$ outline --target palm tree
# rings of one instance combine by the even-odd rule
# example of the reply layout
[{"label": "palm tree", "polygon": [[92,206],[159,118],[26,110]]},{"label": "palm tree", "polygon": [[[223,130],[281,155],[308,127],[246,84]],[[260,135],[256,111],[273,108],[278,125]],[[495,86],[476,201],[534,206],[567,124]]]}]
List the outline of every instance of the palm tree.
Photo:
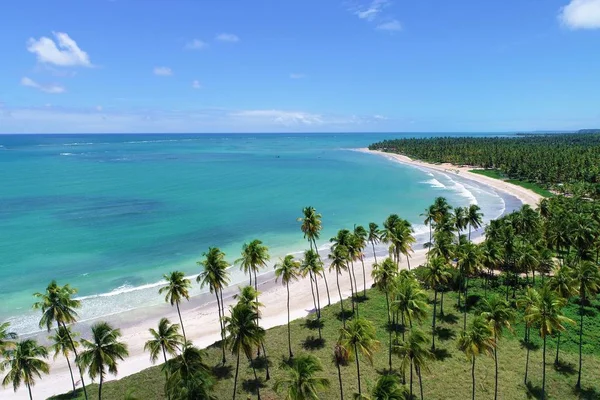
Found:
[{"label": "palm tree", "polygon": [[388,323],[389,343],[389,348],[388,361],[390,372],[392,368],[392,331],[390,303],[389,296],[394,284],[394,279],[396,275],[396,266],[392,259],[387,258],[380,264],[376,264],[373,266],[372,275],[376,287],[381,291],[385,293]]},{"label": "palm tree", "polygon": [[[50,346],[50,350],[54,351],[54,361],[60,355],[64,356],[67,362],[72,382],[73,390],[74,394],[76,390],[76,386],[70,361],[70,356],[72,351],[70,337],[77,336],[71,331],[69,326],[65,327],[61,326],[57,328],[57,329],[54,335],[50,336],[49,338],[52,343]],[[76,347],[80,346],[78,342],[74,341],[73,343]]]},{"label": "palm tree", "polygon": [[346,328],[341,328],[339,342],[347,351],[350,358],[355,358],[356,362],[358,385],[358,395],[362,396],[360,372],[359,354],[362,354],[372,365],[374,352],[378,349],[379,343],[376,339],[376,333],[373,325],[370,321],[359,317],[352,320],[348,323]]},{"label": "palm tree", "polygon": [[371,243],[375,263],[377,263],[376,251],[375,250],[375,245],[379,243],[381,239],[381,232],[377,224],[373,222],[369,222],[369,229],[368,236],[367,240]]},{"label": "palm tree", "polygon": [[106,322],[98,322],[91,326],[92,334],[91,342],[85,339],[80,340],[84,349],[80,356],[80,362],[82,367],[88,370],[89,375],[92,380],[99,376],[98,400],[102,400],[102,385],[107,372],[115,376],[118,372],[117,364],[118,360],[122,360],[129,355],[127,344],[118,341],[122,335],[120,329],[116,329]]},{"label": "palm tree", "polygon": [[7,349],[14,347],[14,340],[16,340],[18,336],[15,332],[9,331],[10,327],[10,322],[5,322],[0,324],[0,355]]},{"label": "palm tree", "polygon": [[435,219],[434,217],[434,222],[439,225],[442,221],[448,217],[452,208],[444,197],[436,197],[433,204]]},{"label": "palm tree", "polygon": [[[316,241],[320,236],[320,232],[322,228],[321,214],[317,213],[313,207],[309,206],[302,209],[303,217],[296,219],[303,224],[301,224],[301,230],[304,234],[304,238],[308,240],[310,248],[316,252],[320,261],[320,255],[318,252],[318,248]],[[326,287],[328,299],[328,305],[331,305],[327,279],[324,274],[324,279]]]},{"label": "palm tree", "polygon": [[340,300],[341,314],[343,324],[344,328],[346,324],[346,319],[341,290],[339,282],[339,277],[344,271],[348,269],[347,265],[348,253],[347,248],[342,245],[338,245],[340,246],[335,246],[329,254],[328,257],[331,261],[329,272],[335,271],[336,275],[336,283]]},{"label": "palm tree", "polygon": [[395,375],[391,375],[383,375],[379,377],[375,386],[372,392],[372,400],[410,400],[409,394],[405,386],[401,384],[399,378]]},{"label": "palm tree", "polygon": [[485,275],[484,297],[487,297],[487,293],[488,287],[489,277],[492,276],[494,270],[498,268],[502,260],[500,249],[496,241],[490,239],[486,239],[480,246],[481,252],[481,260],[482,266],[488,271]]},{"label": "palm tree", "polygon": [[573,323],[575,322],[561,314],[561,309],[566,305],[566,300],[558,296],[555,291],[551,290],[548,286],[544,286],[536,297],[536,302],[530,307],[528,312],[525,317],[527,322],[533,325],[540,326],[540,335],[543,340],[542,386],[542,394],[541,399],[545,400],[546,361],[546,338],[554,332],[559,332],[565,330],[564,323]]},{"label": "palm tree", "polygon": [[402,371],[403,375],[408,367],[410,376],[409,383],[409,390],[410,394],[409,398],[412,398],[413,390],[413,368],[417,375],[419,380],[421,400],[423,398],[422,382],[421,375],[421,371],[428,368],[427,364],[427,360],[432,358],[433,354],[428,348],[428,340],[424,332],[418,329],[412,329],[407,339],[407,340],[396,346],[394,351],[400,359]]},{"label": "palm tree", "polygon": [[348,362],[350,357],[347,349],[338,342],[334,348],[333,355],[332,359],[334,364],[335,364],[338,372],[338,377],[340,392],[340,400],[344,400],[343,391],[342,377],[341,370],[341,366],[345,366]]},{"label": "palm tree", "polygon": [[[345,251],[341,251],[346,257],[345,263],[350,277],[351,295],[351,300],[353,312],[355,308],[354,299],[355,295],[355,291],[354,287],[356,286],[353,282],[353,261],[355,257],[354,242],[353,236],[348,229],[342,229],[338,231],[336,236],[330,239],[330,244],[332,242],[331,251],[335,251],[339,247],[343,247]],[[355,283],[355,277],[354,280]]]},{"label": "palm tree", "polygon": [[579,390],[581,387],[582,355],[583,320],[585,312],[585,307],[588,301],[588,298],[596,294],[600,288],[600,274],[596,265],[590,261],[582,261],[574,266],[573,273],[574,281],[578,284],[580,308],[579,312],[580,316],[579,343],[579,363],[578,378],[576,386]]},{"label": "palm tree", "polygon": [[165,371],[169,377],[166,384],[166,389],[168,396],[174,400],[193,400],[198,399],[215,400],[217,399],[212,393],[215,382],[209,367],[204,361],[206,357],[206,352],[193,346],[191,342],[187,342],[184,346],[181,355],[170,360],[165,365]]},{"label": "palm tree", "polygon": [[23,382],[28,390],[30,399],[32,399],[31,387],[35,385],[35,381],[36,377],[41,378],[41,373],[49,374],[49,365],[44,361],[48,356],[48,352],[46,348],[39,345],[34,339],[26,339],[14,344],[14,347],[10,348],[4,352],[4,359],[0,364],[0,371],[9,370],[1,383],[5,387],[12,383],[15,393]]},{"label": "palm tree", "polygon": [[[474,274],[479,270],[481,262],[481,253],[479,247],[471,243],[468,243],[460,247],[459,266],[461,283],[464,283],[464,293],[465,297],[464,299],[463,322],[463,330],[466,330],[466,321],[468,301],[468,280],[470,275]],[[460,291],[459,293],[459,303],[460,301]]]},{"label": "palm tree", "polygon": [[[180,346],[183,346],[184,342],[183,336],[179,334],[179,324],[171,324],[167,318],[161,318],[157,330],[150,328],[149,331],[153,338],[145,343],[144,350],[150,352],[150,361],[154,364],[157,360],[161,352],[163,356],[165,365],[167,364],[167,353],[171,356],[176,356]],[[166,380],[168,381],[169,377],[167,368],[165,368]]]},{"label": "palm tree", "polygon": [[175,305],[178,313],[184,339],[184,342],[187,342],[186,336],[179,305],[182,300],[185,299],[189,301],[189,289],[191,288],[191,284],[190,280],[186,278],[183,272],[175,271],[163,276],[167,283],[167,285],[159,289],[159,294],[165,293],[165,301],[171,304],[171,306]]},{"label": "palm tree", "polygon": [[[314,250],[310,249],[305,251],[303,260],[300,267],[301,275],[304,277],[309,276],[310,281],[311,285],[311,290],[313,297],[313,302],[315,307],[317,318],[320,322],[320,298],[319,294],[317,278],[314,272],[317,271],[322,270],[322,266],[320,266],[320,261],[317,254]],[[315,293],[315,287],[316,289],[316,296]]]},{"label": "palm tree", "polygon": [[[570,268],[566,265],[561,265],[563,266],[553,268],[553,273],[548,282],[549,289],[553,290],[557,295],[565,300],[565,304],[567,304],[570,298],[576,294],[577,294],[577,283],[573,278],[573,274]],[[556,354],[554,364],[559,365],[559,354],[561,339],[561,332],[557,331],[557,341]]]},{"label": "palm tree", "polygon": [[458,346],[459,350],[463,351],[472,364],[471,370],[472,382],[472,399],[475,400],[475,390],[476,386],[475,381],[475,365],[476,357],[483,353],[489,355],[492,353],[495,344],[492,330],[490,326],[484,318],[480,316],[476,316],[472,321],[469,329],[461,332],[458,341]]},{"label": "palm tree", "polygon": [[354,225],[354,237],[356,238],[356,242],[358,251],[358,257],[361,261],[363,274],[363,297],[367,298],[366,297],[366,275],[364,263],[364,254],[363,252],[367,245],[368,233],[365,228],[360,225]]},{"label": "palm tree", "polygon": [[[41,310],[42,314],[39,324],[40,328],[46,327],[47,331],[50,331],[55,322],[57,329],[61,327],[66,328],[67,324],[74,324],[77,320],[78,315],[74,309],[81,308],[81,301],[71,298],[77,293],[77,289],[71,287],[67,284],[61,287],[53,280],[47,287],[45,293],[34,293],[34,296],[40,300],[33,304],[33,308]],[[86,400],[88,399],[87,390],[85,385],[83,372],[78,362],[79,359],[76,347],[68,329],[66,332],[73,351],[80,375],[84,395]]]},{"label": "palm tree", "polygon": [[275,264],[275,271],[276,281],[281,279],[282,284],[286,285],[287,297],[287,311],[288,317],[287,321],[288,331],[288,339],[289,355],[290,359],[293,358],[293,354],[291,346],[290,310],[290,300],[289,283],[298,279],[298,276],[300,267],[300,263],[294,259],[293,255],[288,255],[279,263]]},{"label": "palm tree", "polygon": [[405,318],[408,319],[409,325],[412,329],[413,321],[421,322],[427,315],[428,305],[428,295],[415,280],[404,279],[398,284],[395,291],[396,295],[395,305],[402,316],[403,325]]},{"label": "palm tree", "polygon": [[530,333],[532,322],[528,320],[527,316],[531,311],[531,307],[538,303],[539,303],[539,295],[538,291],[530,287],[528,287],[525,294],[520,298],[518,299],[516,304],[518,308],[522,309],[524,314],[523,318],[525,323],[525,336],[524,343],[527,350],[526,359],[526,365],[524,379],[524,384],[527,385],[529,357],[530,352],[531,348]]},{"label": "palm tree", "polygon": [[471,241],[471,232],[472,228],[476,229],[480,228],[483,222],[483,213],[480,212],[480,207],[476,204],[470,204],[466,211],[466,218],[468,225],[468,240]]},{"label": "palm tree", "polygon": [[[240,355],[243,353],[249,361],[253,358],[253,349],[258,346],[263,342],[265,335],[265,331],[256,322],[258,316],[257,312],[245,304],[241,303],[229,308],[231,316],[225,317],[226,327],[228,334],[229,345],[232,352],[237,357],[236,366],[236,371],[234,380],[233,399],[235,400],[237,388],[237,381],[239,370]],[[254,364],[255,363],[251,363],[256,381],[258,381]],[[258,391],[258,397],[260,400],[260,391]]]},{"label": "palm tree", "polygon": [[436,318],[437,302],[437,297],[439,289],[449,282],[451,277],[446,260],[441,257],[435,257],[424,267],[422,279],[423,279],[424,283],[434,290],[434,305],[432,321],[432,345],[431,350],[435,351]]},{"label": "palm tree", "polygon": [[497,351],[498,343],[498,339],[502,336],[504,328],[512,330],[511,323],[514,319],[514,314],[508,302],[495,295],[489,299],[484,299],[481,316],[487,321],[493,333],[494,345],[495,377],[495,386],[494,399],[497,400],[498,396],[498,355]]},{"label": "palm tree", "polygon": [[225,331],[223,323],[223,319],[225,311],[223,301],[222,291],[229,283],[229,278],[227,270],[229,264],[225,259],[225,254],[218,248],[209,247],[208,252],[203,253],[204,260],[196,263],[203,267],[203,271],[197,276],[197,281],[202,288],[209,286],[210,293],[214,293],[217,300],[221,339],[222,355],[222,360],[223,366],[226,362],[225,349]]},{"label": "palm tree", "polygon": [[425,217],[424,224],[429,227],[429,240],[426,246],[428,248],[427,259],[429,261],[429,251],[431,250],[433,237],[432,234],[433,225],[435,224],[435,220],[437,215],[435,205],[431,205],[425,209],[424,213],[421,214],[422,217]]},{"label": "palm tree", "polygon": [[250,285],[252,285],[252,273],[254,276],[254,286],[257,291],[257,271],[262,268],[267,267],[267,263],[270,258],[267,247],[262,244],[262,241],[256,239],[248,243],[244,243],[241,254],[241,258],[235,261],[236,264],[239,264],[242,270],[250,275]]},{"label": "palm tree", "polygon": [[407,220],[403,220],[399,225],[397,232],[398,232],[397,238],[398,238],[396,245],[395,243],[396,250],[399,254],[403,254],[406,258],[409,271],[410,269],[410,255],[413,251],[412,246],[416,241],[416,239],[413,235],[414,231],[411,224]]},{"label": "palm tree", "polygon": [[318,358],[312,355],[300,355],[288,364],[281,364],[287,375],[279,379],[275,382],[274,389],[277,392],[285,392],[284,400],[319,400],[318,391],[321,389],[328,388],[331,382],[326,378],[316,375],[322,372],[323,368]]}]

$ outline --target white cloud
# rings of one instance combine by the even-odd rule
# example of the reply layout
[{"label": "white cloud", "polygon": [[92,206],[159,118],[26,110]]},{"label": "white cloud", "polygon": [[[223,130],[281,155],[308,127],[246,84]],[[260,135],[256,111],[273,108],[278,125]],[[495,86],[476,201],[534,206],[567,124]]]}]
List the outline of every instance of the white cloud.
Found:
[{"label": "white cloud", "polygon": [[96,111],[100,112],[103,111],[103,107],[100,105],[99,105],[95,107]]},{"label": "white cloud", "polygon": [[285,111],[281,110],[269,109],[271,110],[245,110],[232,113],[231,116],[236,117],[240,117],[259,121],[270,122],[280,124],[287,126],[294,125],[318,125],[324,122],[321,115],[302,112]]},{"label": "white cloud", "polygon": [[376,29],[378,30],[390,32],[394,32],[401,31],[402,29],[400,22],[394,19],[390,21],[377,25]]},{"label": "white cloud", "polygon": [[199,39],[193,39],[193,40],[185,44],[185,49],[190,50],[200,50],[205,48],[209,46],[208,45],[207,43]]},{"label": "white cloud", "polygon": [[291,79],[302,79],[306,77],[306,75],[302,73],[291,73],[290,76]]},{"label": "white cloud", "polygon": [[235,43],[240,41],[239,37],[237,35],[228,33],[222,33],[216,36],[216,40],[223,42],[226,42]]},{"label": "white cloud", "polygon": [[192,88],[195,89],[201,89],[201,83],[197,80],[193,80],[192,83]]},{"label": "white cloud", "polygon": [[50,38],[46,37],[42,37],[37,40],[33,38],[28,39],[27,50],[32,53],[36,54],[38,62],[52,64],[59,66],[78,66],[93,67],[87,53],[79,48],[76,42],[65,33],[57,32],[53,32],[56,42]]},{"label": "white cloud", "polygon": [[355,11],[354,10],[354,14],[360,18],[368,21],[372,21],[376,19],[386,6],[390,4],[389,0],[373,0],[370,5],[365,8],[360,8]]},{"label": "white cloud", "polygon": [[21,80],[21,85],[28,87],[34,88],[47,93],[55,94],[59,94],[65,92],[65,88],[63,86],[55,84],[44,85],[37,82],[27,77],[23,77]]},{"label": "white cloud", "polygon": [[173,75],[172,69],[168,67],[155,67],[153,71],[155,75],[160,76],[169,76]]},{"label": "white cloud", "polygon": [[388,120],[388,118],[382,115],[377,114],[372,116],[376,120]]},{"label": "white cloud", "polygon": [[560,11],[558,17],[562,24],[572,29],[600,29],[600,0],[571,0],[569,4],[563,7]]}]

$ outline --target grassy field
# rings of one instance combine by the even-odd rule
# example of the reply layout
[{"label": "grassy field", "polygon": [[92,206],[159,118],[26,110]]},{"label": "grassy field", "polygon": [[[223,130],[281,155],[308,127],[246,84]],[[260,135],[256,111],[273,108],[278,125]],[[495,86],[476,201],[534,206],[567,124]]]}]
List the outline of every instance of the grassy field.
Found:
[{"label": "grassy field", "polygon": [[469,171],[470,172],[490,177],[496,179],[505,180],[506,182],[520,186],[532,191],[544,197],[551,197],[554,195],[549,191],[536,183],[512,179],[507,179],[500,171],[491,169],[474,169]]},{"label": "grassy field", "polygon": [[[577,378],[578,326],[570,326],[561,339],[560,363],[557,368],[553,365],[556,349],[556,340],[548,339],[547,362],[547,392],[550,399],[600,399],[600,315],[600,302],[595,301],[588,309],[584,327],[584,366],[582,380],[583,391],[576,392],[574,388]],[[423,375],[424,399],[470,399],[471,391],[470,365],[463,354],[456,349],[456,338],[462,327],[462,314],[456,307],[456,297],[454,293],[447,293],[444,302],[445,318],[438,319],[436,359],[431,361],[430,370]],[[521,341],[524,335],[524,325],[518,321],[513,325],[514,333],[507,332],[499,344],[499,399],[525,399],[538,398],[541,387],[542,352],[537,332],[532,331],[535,349],[531,351],[529,376],[531,384],[527,386],[523,383],[526,353]],[[337,371],[332,361],[332,349],[338,337],[341,324],[339,303],[324,309],[322,314],[324,322],[323,335],[325,342],[322,347],[317,345],[315,339],[318,335],[308,319],[300,319],[292,322],[292,340],[295,354],[311,353],[320,358],[325,369],[324,375],[332,382],[330,388],[320,393],[322,399],[339,399]],[[373,366],[361,360],[362,385],[363,390],[372,388],[379,375],[387,371],[387,327],[385,297],[373,288],[367,292],[367,299],[359,304],[361,316],[365,316],[375,324],[381,345],[375,357]],[[105,384],[102,395],[106,399],[126,399],[125,393],[132,393],[136,399],[163,399],[164,378],[158,365],[123,379]],[[268,330],[266,344],[271,370],[271,381],[264,382],[264,367],[260,366],[261,394],[262,399],[277,399],[282,398],[272,390],[275,379],[281,374],[280,364],[287,358],[287,331],[285,325]],[[214,371],[218,378],[215,395],[219,399],[231,399],[233,386],[234,358],[229,356],[227,366],[219,366],[220,350],[214,347],[208,349],[208,364],[215,366]],[[492,399],[494,394],[494,363],[492,357],[482,356],[476,361],[477,399]],[[241,362],[237,399],[256,398],[252,371],[247,362]],[[345,399],[350,399],[357,388],[355,363],[342,368]],[[483,296],[483,280],[472,280],[473,288],[469,290],[469,319],[477,312],[478,302]],[[578,306],[572,303],[564,310],[569,317],[579,321]],[[430,335],[431,318],[421,323],[421,328]],[[499,282],[494,282],[494,290],[503,295],[504,291]],[[97,395],[97,387],[91,386],[90,399]],[[68,399],[71,395],[62,395],[54,399]],[[350,306],[349,301],[345,301],[346,308]],[[418,394],[418,385],[414,392]]]}]

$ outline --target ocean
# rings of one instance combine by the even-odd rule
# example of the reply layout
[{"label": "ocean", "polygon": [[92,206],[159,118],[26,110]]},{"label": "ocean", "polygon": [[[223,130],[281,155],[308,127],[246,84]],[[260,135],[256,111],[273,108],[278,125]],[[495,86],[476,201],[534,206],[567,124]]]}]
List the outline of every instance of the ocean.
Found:
[{"label": "ocean", "polygon": [[[380,224],[392,212],[412,222],[422,240],[427,231],[420,215],[436,196],[446,196],[452,205],[479,204],[488,220],[518,205],[517,201],[456,177],[403,165],[380,156],[354,151],[373,142],[400,136],[396,134],[366,134],[333,134],[63,135],[0,135],[0,321],[10,321],[16,331],[24,334],[38,331],[39,312],[32,312],[33,293],[44,289],[52,279],[77,288],[84,302],[79,316],[85,320],[164,302],[157,292],[163,274],[177,269],[193,276],[201,271],[196,263],[211,245],[221,248],[231,263],[238,258],[243,243],[258,238],[269,247],[273,263],[285,254],[303,251],[307,246],[297,221],[303,207],[311,205],[323,216],[323,231],[318,245],[325,247],[338,230],[373,221]],[[246,280],[235,266],[232,271],[232,283]],[[445,134],[410,134],[414,136],[449,135]],[[194,283],[194,294],[200,293],[200,288]]]}]

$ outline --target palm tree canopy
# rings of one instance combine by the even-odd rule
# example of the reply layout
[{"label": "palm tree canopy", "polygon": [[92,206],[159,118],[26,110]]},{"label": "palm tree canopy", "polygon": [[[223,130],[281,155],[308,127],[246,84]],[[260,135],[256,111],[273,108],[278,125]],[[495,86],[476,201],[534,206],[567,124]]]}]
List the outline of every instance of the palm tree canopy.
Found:
[{"label": "palm tree canopy", "polygon": [[317,213],[313,207],[309,206],[302,209],[303,216],[297,219],[300,222],[302,222],[301,226],[301,230],[304,234],[304,238],[313,241],[319,239],[321,228],[322,230],[321,214]]},{"label": "palm tree canopy", "polygon": [[398,376],[389,374],[380,376],[372,392],[371,400],[408,400],[410,394],[406,387],[402,385]]},{"label": "palm tree canopy", "polygon": [[565,330],[564,323],[576,324],[574,321],[562,315],[561,310],[566,304],[566,300],[560,296],[546,284],[541,290],[535,298],[535,303],[529,307],[529,311],[525,316],[525,320],[531,325],[536,325],[540,327],[540,336],[543,338],[555,332],[559,332]]},{"label": "palm tree canopy", "polygon": [[267,263],[270,259],[267,246],[263,245],[262,241],[255,239],[249,243],[245,243],[242,248],[241,257],[234,262],[240,265],[240,268],[246,273],[254,272],[255,273],[262,268],[267,266]]},{"label": "palm tree canopy", "polygon": [[197,276],[197,282],[201,284],[201,288],[208,286],[211,293],[223,288],[229,284],[229,278],[227,270],[229,263],[224,259],[225,255],[219,248],[210,247],[208,251],[202,254],[205,259],[196,263],[205,269]]},{"label": "palm tree canopy", "polygon": [[40,300],[33,304],[33,309],[38,309],[42,311],[42,317],[39,323],[40,328],[46,327],[47,330],[50,331],[54,323],[63,324],[71,324],[76,322],[78,316],[75,310],[81,306],[81,301],[70,298],[77,293],[77,289],[71,288],[69,284],[60,287],[54,279],[47,287],[45,293],[34,293],[34,296]]},{"label": "palm tree canopy", "polygon": [[372,276],[374,280],[375,286],[380,290],[385,292],[389,290],[393,285],[394,280],[397,271],[395,262],[389,258],[386,258],[384,261],[378,264],[374,264],[372,272]]},{"label": "palm tree canopy", "polygon": [[256,322],[258,315],[252,308],[245,304],[240,303],[230,308],[230,316],[225,317],[226,329],[229,335],[228,338],[230,348],[233,354],[243,353],[247,358],[251,358],[253,353],[253,349],[260,345],[264,339],[265,333],[264,329],[259,326]]},{"label": "palm tree canopy", "polygon": [[300,263],[294,259],[293,255],[286,255],[279,263],[275,264],[275,270],[276,282],[280,279],[284,285],[298,279],[298,275],[300,271]]},{"label": "palm tree canopy", "polygon": [[302,276],[308,276],[310,271],[314,274],[319,275],[323,272],[323,265],[317,253],[313,250],[306,250],[304,253],[304,258],[301,264],[300,269]]},{"label": "palm tree canopy", "polygon": [[7,374],[2,381],[2,385],[6,387],[12,383],[15,393],[23,383],[29,387],[34,386],[36,377],[41,378],[41,373],[48,374],[50,369],[48,364],[42,360],[48,357],[48,353],[45,347],[38,345],[37,341],[31,339],[28,339],[15,343],[14,347],[9,349],[4,352],[4,358],[0,364],[0,371],[8,370]]},{"label": "palm tree canopy", "polygon": [[394,306],[404,315],[412,321],[422,321],[427,315],[427,310],[429,309],[427,293],[421,288],[416,280],[412,279],[405,279],[398,284],[395,291],[396,299],[394,302]]},{"label": "palm tree canopy", "polygon": [[72,332],[70,326],[61,326],[56,330],[55,334],[50,336],[49,339],[51,342],[49,349],[54,352],[54,361],[60,355],[68,358],[73,350],[72,346],[78,347],[80,343],[75,340],[71,341],[74,338],[79,334]]},{"label": "palm tree canopy", "polygon": [[248,286],[241,287],[238,294],[234,295],[234,299],[238,300],[238,304],[240,304],[248,307],[258,314],[260,308],[264,305],[257,300],[260,294],[254,287],[247,285]]},{"label": "palm tree canopy", "polygon": [[371,322],[363,318],[359,317],[348,322],[347,327],[340,330],[340,343],[347,351],[350,358],[356,357],[357,355],[355,351],[357,351],[366,357],[372,365],[374,352],[379,348],[379,341],[376,340],[376,333],[375,328]]},{"label": "palm tree canopy", "polygon": [[184,346],[183,350],[181,355],[168,361],[165,367],[169,373],[169,377],[167,381],[167,392],[172,400],[216,399],[211,393],[215,383],[210,367],[203,361],[206,357],[206,352],[194,346],[188,341]]},{"label": "palm tree canopy", "polygon": [[127,344],[118,341],[122,335],[120,329],[116,329],[106,322],[98,322],[92,326],[92,340],[81,339],[81,343],[84,350],[81,352],[80,357],[81,366],[89,371],[89,375],[92,380],[99,376],[104,378],[107,372],[116,375],[118,371],[117,366],[118,360],[122,360],[129,355]]},{"label": "palm tree canopy", "polygon": [[429,263],[424,267],[422,275],[423,282],[432,289],[437,290],[442,286],[448,283],[451,278],[452,274],[450,272],[448,264],[444,258],[439,256],[431,259]]},{"label": "palm tree canopy", "polygon": [[374,244],[377,244],[380,240],[381,236],[381,232],[377,224],[373,222],[370,222],[369,225],[368,237],[367,240]]},{"label": "palm tree canopy", "polygon": [[349,256],[346,246],[342,245],[337,245],[339,246],[332,247],[332,250],[328,256],[331,262],[329,269],[329,271],[335,270],[338,275],[342,275],[342,272],[347,270],[347,263]]},{"label": "palm tree canopy", "polygon": [[554,267],[552,275],[548,280],[548,288],[556,292],[557,295],[564,299],[568,299],[577,293],[577,282],[573,278],[573,274],[567,266],[560,267]]},{"label": "palm tree canopy", "polygon": [[173,305],[180,302],[183,298],[189,300],[189,289],[191,288],[191,284],[190,280],[186,278],[183,272],[179,271],[175,271],[170,273],[163,276],[167,283],[167,285],[159,289],[159,294],[165,293],[165,301]]},{"label": "palm tree canopy", "polygon": [[591,296],[597,293],[600,286],[600,273],[597,266],[592,262],[588,261],[583,261],[576,264],[571,271],[573,279],[578,288],[579,295],[582,300],[586,300]]},{"label": "palm tree canopy", "polygon": [[492,329],[486,320],[481,316],[476,316],[472,321],[469,327],[466,331],[462,331],[458,339],[458,346],[459,350],[463,351],[469,360],[481,354],[491,355],[495,345]]},{"label": "palm tree canopy", "polygon": [[504,328],[506,328],[512,331],[511,323],[515,317],[514,313],[508,302],[496,294],[488,299],[484,299],[481,311],[482,311],[481,315],[488,323],[492,331],[496,338],[501,338]]},{"label": "palm tree canopy", "polygon": [[9,331],[10,327],[10,322],[5,322],[0,324],[0,355],[6,348],[14,346],[13,340],[17,339],[17,335],[15,332]]},{"label": "palm tree canopy", "polygon": [[480,212],[480,207],[476,204],[470,204],[466,212],[466,217],[468,224],[470,224],[473,228],[477,229],[481,227],[483,220],[483,213]]},{"label": "palm tree canopy", "polygon": [[182,335],[179,334],[180,324],[171,324],[167,318],[162,318],[159,322],[158,329],[156,330],[152,328],[149,331],[153,338],[147,341],[144,346],[144,350],[149,352],[152,363],[155,363],[164,350],[165,353],[170,355],[175,356],[183,344],[184,339]]},{"label": "palm tree canopy", "polygon": [[428,366],[427,361],[433,357],[433,353],[429,349],[429,338],[424,332],[417,328],[413,328],[406,340],[397,345],[394,346],[393,351],[401,360],[401,367],[404,371],[410,368],[411,364],[423,370],[428,371]]},{"label": "palm tree canopy", "polygon": [[286,364],[282,364],[283,368],[286,372],[286,376],[277,380],[274,386],[276,392],[284,391],[285,395],[284,400],[319,400],[318,390],[329,387],[330,384],[329,379],[316,375],[324,370],[318,358],[312,355],[299,355],[291,360],[291,365]]},{"label": "palm tree canopy", "polygon": [[463,273],[468,276],[474,274],[479,270],[481,263],[481,254],[480,249],[477,245],[470,243],[466,243],[463,245],[459,246],[459,265],[462,269]]}]

